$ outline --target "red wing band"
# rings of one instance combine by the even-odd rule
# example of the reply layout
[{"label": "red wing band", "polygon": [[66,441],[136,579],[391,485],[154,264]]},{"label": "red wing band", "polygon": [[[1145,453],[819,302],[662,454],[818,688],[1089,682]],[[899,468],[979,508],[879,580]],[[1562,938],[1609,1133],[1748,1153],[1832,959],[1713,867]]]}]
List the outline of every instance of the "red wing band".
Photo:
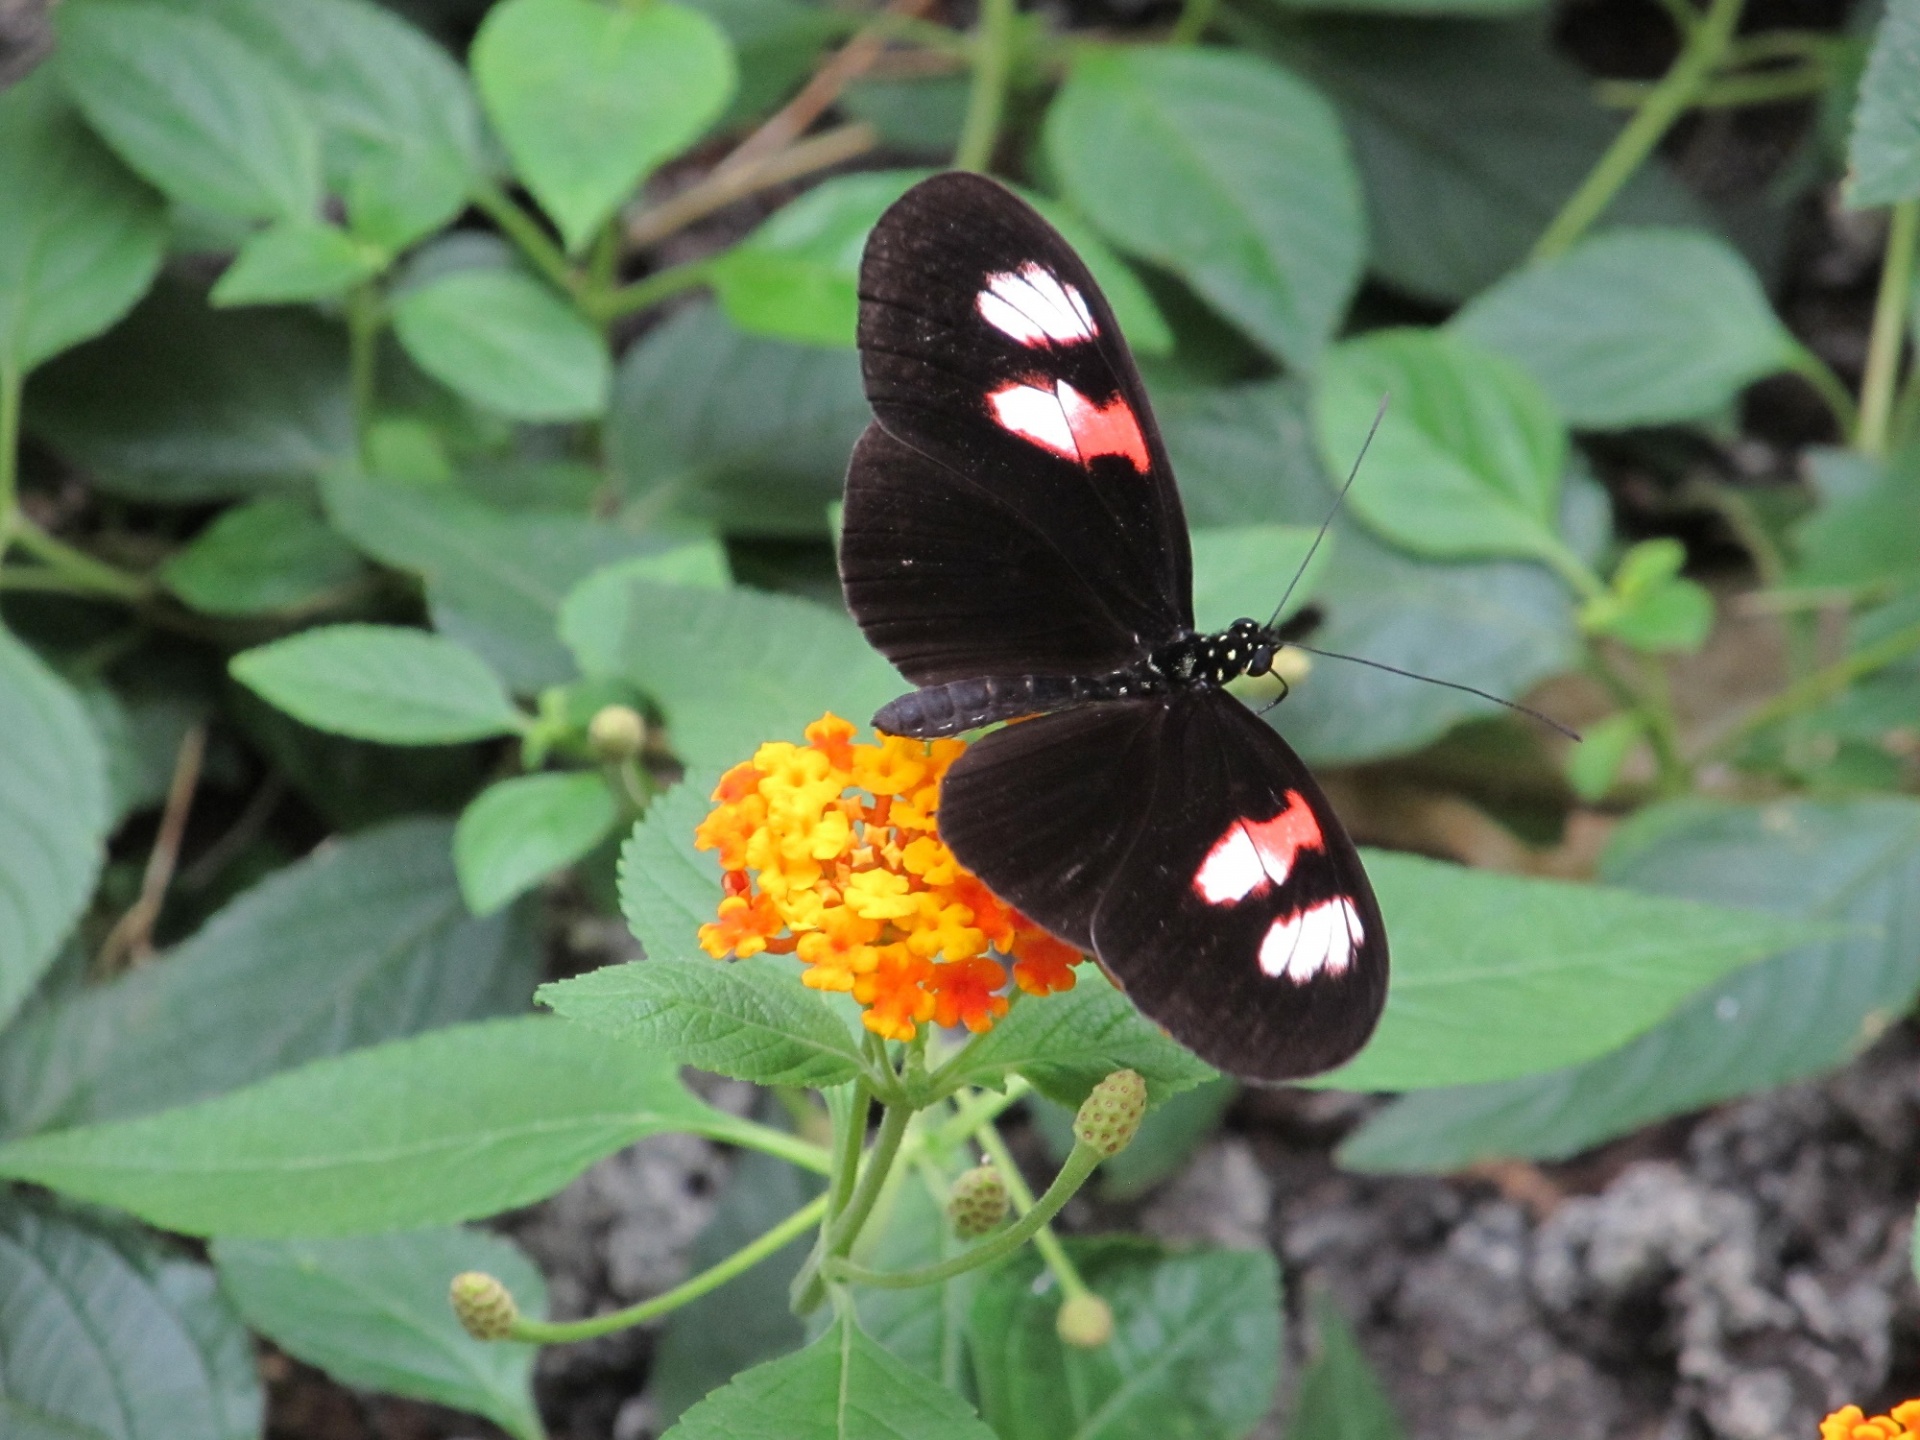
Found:
[{"label": "red wing band", "polygon": [[1098,406],[1062,379],[1050,390],[1019,381],[991,392],[987,398],[996,422],[1009,431],[1055,454],[1085,466],[1102,454],[1124,457],[1141,475],[1148,472],[1151,462],[1138,422],[1123,396]]},{"label": "red wing band", "polygon": [[1200,898],[1212,905],[1234,905],[1270,885],[1284,886],[1300,850],[1324,850],[1325,841],[1311,807],[1297,791],[1287,791],[1283,808],[1272,818],[1262,822],[1246,818],[1233,820],[1207,853],[1193,878],[1193,889]]}]

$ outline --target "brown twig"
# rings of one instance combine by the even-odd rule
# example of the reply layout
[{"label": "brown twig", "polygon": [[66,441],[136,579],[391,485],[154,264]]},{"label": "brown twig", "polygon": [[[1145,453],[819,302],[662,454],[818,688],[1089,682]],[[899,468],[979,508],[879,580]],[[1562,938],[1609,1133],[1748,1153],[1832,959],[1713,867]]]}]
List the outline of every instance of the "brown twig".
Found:
[{"label": "brown twig", "polygon": [[139,896],[106,936],[95,959],[95,973],[105,976],[137,963],[153,953],[152,932],[172,880],[203,761],[207,735],[205,720],[191,725],[181,739],[157,834],[143,876]]},{"label": "brown twig", "polygon": [[839,127],[794,144],[749,167],[724,174],[718,169],[680,194],[644,210],[626,224],[627,241],[633,248],[646,248],[697,221],[759,191],[835,165],[874,148],[879,138],[872,125],[862,122]]}]

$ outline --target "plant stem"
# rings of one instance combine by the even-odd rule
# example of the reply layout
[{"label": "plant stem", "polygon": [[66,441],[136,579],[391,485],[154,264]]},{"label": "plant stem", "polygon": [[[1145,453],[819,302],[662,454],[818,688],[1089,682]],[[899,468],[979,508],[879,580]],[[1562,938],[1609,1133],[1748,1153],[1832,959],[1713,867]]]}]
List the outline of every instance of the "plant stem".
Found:
[{"label": "plant stem", "polygon": [[1039,1198],[1013,1226],[943,1262],[906,1271],[882,1272],[865,1269],[840,1257],[826,1262],[831,1278],[848,1283],[895,1289],[915,1288],[941,1282],[1010,1255],[1035,1236],[1066,1203],[1105,1158],[1097,1148],[1077,1143],[1043,1196]]},{"label": "plant stem", "polygon": [[981,0],[978,25],[973,45],[973,73],[968,105],[953,162],[955,168],[986,172],[997,147],[1010,73],[1017,0]]},{"label": "plant stem", "polygon": [[1195,44],[1202,39],[1218,8],[1218,0],[1184,0],[1181,12],[1168,37],[1169,43],[1178,45]]},{"label": "plant stem", "polygon": [[12,518],[12,539],[23,549],[36,556],[52,571],[71,581],[77,590],[137,602],[149,598],[155,589],[149,580],[106,563],[44,532],[21,515],[16,506]]},{"label": "plant stem", "polygon": [[473,201],[550,281],[568,295],[575,295],[579,287],[579,279],[563,251],[553,242],[532,217],[503,191],[491,184],[476,186],[472,194]]},{"label": "plant stem", "polygon": [[895,1104],[884,1107],[880,1126],[849,1201],[830,1226],[827,1241],[828,1256],[843,1255],[852,1247],[878,1200],[914,1113],[908,1106]]},{"label": "plant stem", "polygon": [[785,1247],[814,1226],[827,1211],[827,1196],[823,1194],[735,1253],[669,1291],[624,1309],[574,1322],[548,1322],[518,1319],[507,1339],[537,1344],[556,1344],[595,1338],[636,1325],[681,1307],[723,1285]]},{"label": "plant stem", "polygon": [[[988,1124],[977,1131],[974,1138],[997,1169],[1015,1208],[1024,1216],[1035,1208],[1036,1201],[1004,1140],[992,1125]],[[1032,1234],[1035,1247],[1060,1284],[1063,1295],[1070,1299],[1092,1292],[1049,1225],[1042,1223]]]},{"label": "plant stem", "polygon": [[1860,416],[1854,447],[1868,457],[1881,458],[1886,454],[1889,422],[1907,323],[1907,306],[1915,257],[1916,232],[1920,232],[1920,201],[1906,200],[1893,206],[1861,389]]},{"label": "plant stem", "polygon": [[363,459],[376,396],[378,341],[383,321],[379,295],[369,281],[355,287],[347,296],[346,313],[349,341],[349,393],[354,431]]},{"label": "plant stem", "polygon": [[832,1160],[825,1148],[776,1127],[745,1119],[730,1119],[725,1128],[712,1134],[710,1138],[726,1143],[740,1145],[788,1162],[816,1174],[826,1175],[832,1172]]},{"label": "plant stem", "polygon": [[1843,438],[1849,442],[1854,440],[1860,424],[1859,410],[1852,396],[1837,374],[1820,356],[1804,345],[1796,344],[1789,363],[1791,370],[1807,381],[1831,412]]},{"label": "plant stem", "polygon": [[760,190],[795,179],[843,162],[878,146],[878,133],[869,123],[857,122],[812,136],[758,162],[723,175],[716,172],[677,195],[635,215],[626,228],[627,243],[634,248],[644,248]]},{"label": "plant stem", "polygon": [[23,402],[24,373],[14,365],[0,365],[0,562],[11,544],[18,516],[18,460]]},{"label": "plant stem", "polygon": [[1724,754],[1748,737],[1770,725],[1818,705],[1847,689],[1855,681],[1891,664],[1920,649],[1920,624],[1902,629],[1796,681],[1710,740],[1696,758],[1702,760]]},{"label": "plant stem", "polygon": [[1535,244],[1531,257],[1536,262],[1564,253],[1590,228],[1661,140],[1673,123],[1692,103],[1722,61],[1739,20],[1744,0],[1713,0],[1707,12],[1694,23],[1682,25],[1683,42],[1680,54]]},{"label": "plant stem", "polygon": [[1608,587],[1589,565],[1564,544],[1555,540],[1541,548],[1538,557],[1558,574],[1581,600],[1592,600],[1606,593]]},{"label": "plant stem", "polygon": [[707,280],[709,267],[705,260],[695,260],[664,268],[618,289],[597,292],[583,300],[583,305],[597,322],[603,324],[646,308],[673,295],[702,284]]},{"label": "plant stem", "polygon": [[[1729,75],[1706,82],[1690,100],[1690,109],[1723,109],[1767,104],[1806,98],[1821,93],[1832,81],[1828,67],[1820,63],[1808,63],[1792,67],[1755,74]],[[1601,81],[1594,87],[1597,101],[1611,108],[1637,108],[1653,96],[1659,82],[1617,81]]]}]

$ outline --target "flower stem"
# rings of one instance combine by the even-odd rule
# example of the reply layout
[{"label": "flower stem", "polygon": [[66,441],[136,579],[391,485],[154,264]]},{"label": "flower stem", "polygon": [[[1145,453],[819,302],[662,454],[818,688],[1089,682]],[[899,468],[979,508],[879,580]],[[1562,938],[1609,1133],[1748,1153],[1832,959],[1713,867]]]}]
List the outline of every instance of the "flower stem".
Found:
[{"label": "flower stem", "polygon": [[490,183],[475,187],[472,200],[550,281],[568,295],[575,295],[579,287],[578,277],[561,249],[553,242],[532,217],[503,191]]},{"label": "flower stem", "polygon": [[[998,1170],[1015,1209],[1024,1216],[1034,1211],[1036,1201],[1004,1140],[990,1122],[977,1131],[974,1138]],[[1042,1222],[1032,1234],[1035,1247],[1060,1284],[1063,1295],[1070,1298],[1092,1293],[1050,1225]]]},{"label": "flower stem", "polygon": [[828,1256],[845,1254],[853,1245],[877,1202],[914,1114],[906,1105],[890,1104],[883,1109],[881,1123],[851,1196],[829,1228],[827,1246]]},{"label": "flower stem", "polygon": [[1865,455],[1879,459],[1886,454],[1890,416],[1907,322],[1907,305],[1915,257],[1916,235],[1920,230],[1920,201],[1906,199],[1893,207],[1874,312],[1860,403],[1860,417],[1854,447]]},{"label": "flower stem", "polygon": [[696,1300],[778,1252],[817,1224],[827,1210],[828,1196],[823,1194],[735,1253],[665,1293],[624,1309],[573,1322],[543,1322],[517,1318],[507,1339],[537,1344],[556,1344],[595,1338],[645,1322]]},{"label": "flower stem", "polygon": [[1676,119],[1695,102],[1697,96],[1723,60],[1739,20],[1744,0],[1713,0],[1707,12],[1696,20],[1683,20],[1684,6],[1674,12],[1682,31],[1682,47],[1671,68],[1656,85],[1534,245],[1531,257],[1536,262],[1563,254],[1591,227],[1662,139]]},{"label": "flower stem", "polygon": [[953,159],[954,168],[986,172],[997,147],[1010,74],[1017,0],[981,0],[978,27],[974,38],[972,83],[960,139]]}]

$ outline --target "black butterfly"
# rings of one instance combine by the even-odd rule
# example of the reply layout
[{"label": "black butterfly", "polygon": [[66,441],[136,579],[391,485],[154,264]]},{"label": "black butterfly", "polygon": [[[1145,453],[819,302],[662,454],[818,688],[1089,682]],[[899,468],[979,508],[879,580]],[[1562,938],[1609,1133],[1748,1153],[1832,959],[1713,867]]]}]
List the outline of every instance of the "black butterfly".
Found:
[{"label": "black butterfly", "polygon": [[1217,1068],[1251,1079],[1282,1080],[1327,1070],[1354,1054],[1372,1033],[1387,991],[1388,953],[1380,911],[1353,844],[1302,761],[1270,727],[1221,687],[1236,675],[1265,673],[1288,632],[1243,619],[1217,635],[1193,633],[1190,545],[1179,494],[1137,370],[1107,304],[1080,258],[1046,221],[996,182],[952,172],[919,183],[881,217],[864,250],[858,336],[867,394],[877,417],[854,449],[846,492],[840,564],[847,605],[871,642],[920,688],[882,708],[873,723],[887,733],[931,737],[1017,719],[977,740],[947,773],[939,801],[940,832],[956,856],[999,895],[1063,940],[1095,956],[1146,1015]]}]

